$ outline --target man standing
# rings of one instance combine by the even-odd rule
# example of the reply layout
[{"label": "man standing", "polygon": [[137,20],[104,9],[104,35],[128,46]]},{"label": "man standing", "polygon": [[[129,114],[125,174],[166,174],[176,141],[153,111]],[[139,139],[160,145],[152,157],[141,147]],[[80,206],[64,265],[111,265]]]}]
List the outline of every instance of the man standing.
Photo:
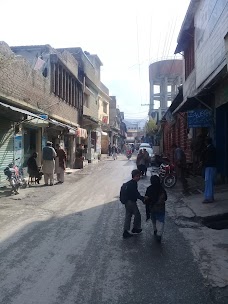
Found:
[{"label": "man standing", "polygon": [[131,232],[135,234],[138,234],[142,232],[141,225],[141,215],[137,205],[137,199],[139,199],[144,202],[144,197],[138,192],[138,188],[137,183],[140,179],[141,174],[139,170],[136,169],[132,171],[132,180],[129,181],[126,186],[126,193],[127,199],[125,203],[125,212],[126,210],[125,217],[124,230],[123,234],[123,238],[128,238],[134,236],[129,232],[130,228],[132,215],[134,215],[134,219],[133,228]]},{"label": "man standing", "polygon": [[214,182],[216,171],[216,149],[213,144],[211,138],[207,138],[206,141],[207,146],[203,153],[202,154],[203,165],[205,169],[205,184],[204,199],[203,203],[212,203],[214,200]]},{"label": "man standing", "polygon": [[56,144],[56,153],[57,155],[55,161],[55,170],[57,175],[57,179],[58,183],[63,183],[64,181],[64,173],[66,166],[66,155],[65,151],[61,148],[59,144]]},{"label": "man standing", "polygon": [[145,175],[147,175],[147,170],[149,166],[150,162],[150,157],[148,152],[144,147],[143,152],[143,153],[145,161]]},{"label": "man standing", "polygon": [[47,187],[48,183],[48,182],[50,178],[50,185],[53,186],[54,182],[54,173],[55,161],[56,153],[53,147],[52,146],[52,142],[48,141],[42,152],[42,166],[44,177],[45,184]]},{"label": "man standing", "polygon": [[186,156],[183,150],[175,144],[172,146],[175,150],[174,151],[174,161],[177,174],[177,176],[180,180],[182,184],[183,190],[183,194],[188,194],[188,183],[185,176],[186,172]]}]

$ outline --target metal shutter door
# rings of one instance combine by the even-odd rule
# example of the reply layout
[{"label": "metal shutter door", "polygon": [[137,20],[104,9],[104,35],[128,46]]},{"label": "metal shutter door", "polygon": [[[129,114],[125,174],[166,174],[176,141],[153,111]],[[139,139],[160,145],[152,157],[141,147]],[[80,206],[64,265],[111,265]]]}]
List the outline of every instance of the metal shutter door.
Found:
[{"label": "metal shutter door", "polygon": [[1,117],[0,120],[0,186],[7,184],[6,177],[4,174],[4,170],[7,165],[14,160],[14,130],[11,125],[10,121]]}]

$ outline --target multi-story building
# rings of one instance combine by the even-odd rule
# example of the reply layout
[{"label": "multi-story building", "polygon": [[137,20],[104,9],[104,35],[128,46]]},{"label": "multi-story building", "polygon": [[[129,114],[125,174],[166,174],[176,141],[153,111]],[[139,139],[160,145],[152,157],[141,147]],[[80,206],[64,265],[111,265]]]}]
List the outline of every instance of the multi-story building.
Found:
[{"label": "multi-story building", "polygon": [[66,52],[61,54],[48,45],[40,46],[10,47],[3,41],[0,45],[0,105],[1,109],[0,132],[0,173],[1,181],[5,178],[2,173],[5,166],[13,160],[18,159],[18,164],[25,167],[29,156],[34,152],[38,152],[38,162],[40,165],[41,157],[41,150],[47,140],[51,140],[54,144],[61,143],[67,151],[68,159],[68,166],[73,167],[75,156],[75,135],[80,123],[82,119],[83,95],[83,84],[78,78],[78,64],[71,54]]},{"label": "multi-story building", "polygon": [[127,132],[126,126],[123,120],[124,120],[124,113],[120,111],[117,107],[117,103],[116,96],[111,96],[110,107],[109,111],[110,115],[110,124],[109,122],[110,127],[110,131],[109,133],[110,137],[110,141],[111,145],[117,145],[121,150],[125,142],[126,136],[126,130]]},{"label": "multi-story building", "polygon": [[193,139],[209,135],[213,138],[217,149],[217,170],[222,179],[228,179],[228,173],[228,98],[227,89],[228,85],[227,62],[228,20],[228,1],[218,0],[192,0],[189,6],[178,37],[178,43],[175,53],[183,52],[184,58],[184,71],[183,94],[183,102],[176,108],[174,112],[187,112],[187,116],[188,128],[193,135]]},{"label": "multi-story building", "polygon": [[[90,163],[97,159],[101,153],[102,133],[106,133],[102,129],[102,124],[104,125],[103,128],[108,124],[109,117],[108,116],[109,100],[110,101],[108,89],[102,84],[100,77],[100,68],[103,64],[99,58],[96,54],[92,54],[85,52],[79,47],[71,48],[57,49],[60,51],[66,51],[70,52],[77,61],[79,65],[79,79],[83,82],[84,86],[83,118],[82,125],[87,131],[88,137],[83,143],[86,148],[86,157]],[[102,112],[103,110],[108,113]],[[106,109],[106,104],[107,106],[107,112]],[[103,115],[102,117],[99,115]]]}]

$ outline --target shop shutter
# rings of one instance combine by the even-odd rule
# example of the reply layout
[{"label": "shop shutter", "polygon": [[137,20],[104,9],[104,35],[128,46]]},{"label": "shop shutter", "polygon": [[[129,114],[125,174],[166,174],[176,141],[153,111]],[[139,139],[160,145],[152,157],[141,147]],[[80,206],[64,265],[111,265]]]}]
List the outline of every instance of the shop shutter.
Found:
[{"label": "shop shutter", "polygon": [[14,155],[14,129],[13,129],[10,121],[1,117],[0,120],[0,186],[7,184],[6,177],[4,174],[4,170],[7,165],[11,162],[13,161]]}]

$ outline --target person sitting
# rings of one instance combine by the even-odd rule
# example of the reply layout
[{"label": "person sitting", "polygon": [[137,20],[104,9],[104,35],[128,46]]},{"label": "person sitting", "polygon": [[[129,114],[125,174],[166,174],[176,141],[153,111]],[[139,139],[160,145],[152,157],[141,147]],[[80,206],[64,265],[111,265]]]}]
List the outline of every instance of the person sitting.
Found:
[{"label": "person sitting", "polygon": [[39,180],[40,181],[42,177],[42,173],[40,171],[39,167],[37,165],[36,159],[38,155],[35,151],[30,158],[29,158],[27,162],[28,172],[30,178],[35,178],[35,183],[39,184]]}]

